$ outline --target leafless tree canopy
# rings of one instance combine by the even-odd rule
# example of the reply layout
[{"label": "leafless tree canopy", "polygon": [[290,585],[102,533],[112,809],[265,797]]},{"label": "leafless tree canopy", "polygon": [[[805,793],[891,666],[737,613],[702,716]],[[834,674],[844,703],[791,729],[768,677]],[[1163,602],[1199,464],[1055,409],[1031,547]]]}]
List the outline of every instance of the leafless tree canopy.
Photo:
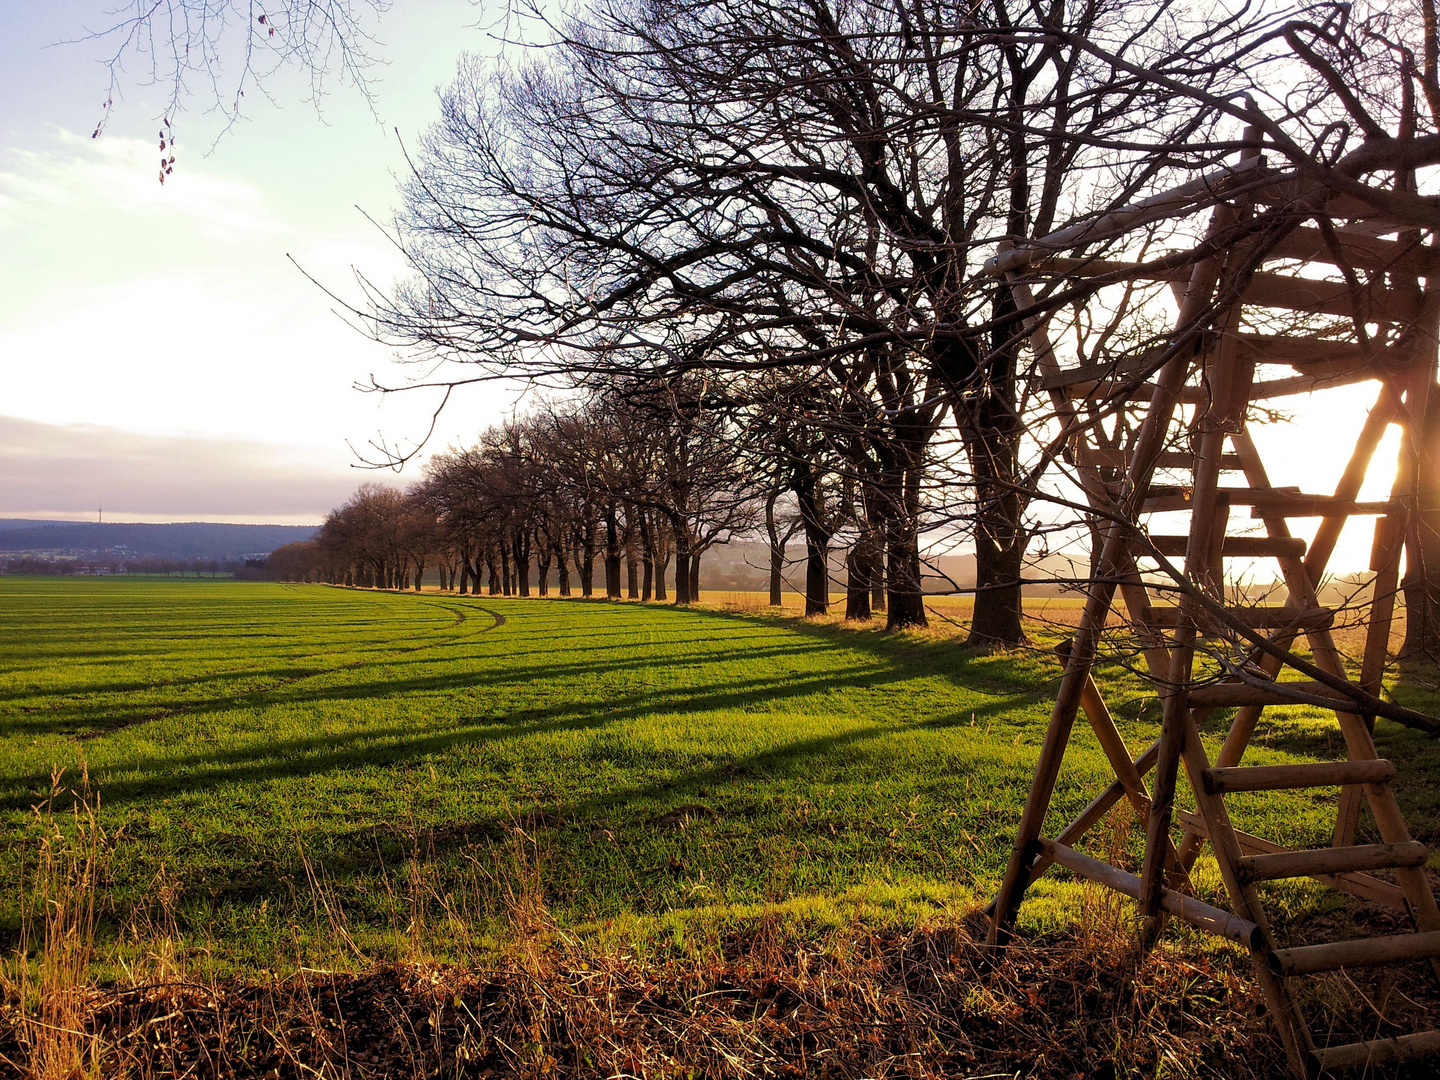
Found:
[{"label": "leafless tree canopy", "polygon": [[349,83],[370,101],[369,69],[377,59],[373,22],[391,6],[389,0],[278,0],[268,5],[249,0],[128,0],[117,7],[105,9],[77,38],[83,41],[98,41],[108,49],[109,84],[93,137],[101,136],[128,83],[158,87],[165,96],[159,178],[162,184],[172,168],[175,118],[192,102],[220,117],[222,133],[243,115],[247,94],[269,95],[276,74],[293,67],[309,79],[310,99],[318,107],[333,78]]},{"label": "leafless tree canopy", "polygon": [[749,462],[730,416],[685,387],[641,385],[593,394],[564,408],[543,408],[485,431],[476,445],[442,453],[428,462],[425,479],[404,492],[370,483],[328,517],[315,541],[277,552],[270,570],[283,578],[394,588],[419,588],[427,566],[437,570],[441,589],[479,592],[484,582],[495,595],[548,595],[553,579],[561,596],[570,596],[573,575],[583,596],[594,595],[598,562],[606,597],[666,600],[672,564],[675,600],[683,605],[697,598],[701,558],[713,545],[756,530],[764,490],[748,473]]},{"label": "leafless tree canopy", "polygon": [[[978,565],[974,635],[981,642],[1020,641],[1020,593],[1029,555],[1085,524],[1066,448],[1078,422],[1114,444],[1132,422],[1125,393],[1080,417],[1061,417],[1035,369],[1034,316],[1048,316],[1068,361],[1122,374],[1138,387],[1184,342],[1170,332],[1168,289],[1126,269],[1051,277],[1023,311],[990,265],[1009,246],[1057,234],[1084,260],[1185,269],[1244,234],[1280,233],[1314,208],[1314,192],[1357,200],[1428,235],[1440,212],[1422,171],[1440,160],[1434,0],[1389,4],[1215,5],[1166,0],[1083,0],[1075,3],[711,0],[597,0],[561,8],[509,6],[511,39],[494,59],[466,58],[415,158],[395,234],[415,273],[396,290],[370,288],[355,310],[377,338],[398,345],[423,374],[407,387],[515,377],[563,389],[699,383],[762,474],[794,501],[808,552],[824,552],[841,520],[858,540],[848,561],[855,580],[885,581],[890,625],[924,623],[918,588],[922,549],[943,539],[974,545]],[[287,5],[272,13],[176,0],[131,8],[115,24],[118,58],[143,55],[178,96],[200,77],[230,116],[250,81],[294,60],[316,75],[338,71],[362,81],[377,1]],[[1158,192],[1196,183],[1220,199],[1283,176],[1300,185],[1290,202],[1237,224],[1231,235],[1206,237],[1169,213],[1130,214]],[[244,60],[232,93],[217,65],[237,41]],[[1246,145],[1263,168],[1248,178],[1232,175]],[[1203,312],[1180,338],[1215,330]]]}]

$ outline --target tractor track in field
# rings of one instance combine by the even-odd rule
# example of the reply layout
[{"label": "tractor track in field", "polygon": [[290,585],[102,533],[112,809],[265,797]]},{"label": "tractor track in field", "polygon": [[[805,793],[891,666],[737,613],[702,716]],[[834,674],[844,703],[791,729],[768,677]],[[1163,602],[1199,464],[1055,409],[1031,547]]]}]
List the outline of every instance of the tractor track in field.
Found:
[{"label": "tractor track in field", "polygon": [[[202,704],[208,709],[220,704],[232,707],[242,707],[266,696],[312,679],[387,661],[431,648],[453,645],[504,626],[507,620],[501,613],[477,604],[437,603],[433,605],[451,613],[454,619],[447,629],[454,629],[470,621],[466,611],[480,611],[492,617],[491,623],[468,632],[394,648],[348,662],[278,679],[266,687],[224,698],[207,700]],[[178,706],[158,710],[119,722],[93,727],[71,737],[83,741],[114,733],[136,725],[182,715],[195,710],[196,706]],[[201,680],[229,676],[244,676],[249,667],[210,673],[193,678],[148,684],[146,689],[160,689],[193,684]],[[382,647],[394,646],[421,635],[412,632],[380,643]],[[297,658],[297,663],[325,656],[325,651],[305,654]],[[369,592],[382,592],[404,595],[395,590],[363,590]]]}]

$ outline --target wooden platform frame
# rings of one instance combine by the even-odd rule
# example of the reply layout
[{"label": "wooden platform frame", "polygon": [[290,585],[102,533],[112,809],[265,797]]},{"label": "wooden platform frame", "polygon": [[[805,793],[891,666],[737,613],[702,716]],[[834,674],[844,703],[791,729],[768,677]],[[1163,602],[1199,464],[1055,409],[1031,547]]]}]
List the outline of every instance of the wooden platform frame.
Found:
[{"label": "wooden platform frame", "polygon": [[[1380,698],[1404,539],[1414,522],[1420,437],[1414,425],[1436,383],[1440,290],[1421,284],[1440,271],[1440,250],[1401,228],[1282,178],[1267,184],[1263,160],[1252,150],[1231,170],[997,255],[986,269],[1007,282],[1025,327],[1041,381],[1067,434],[1064,458],[1085,493],[1100,550],[1079,628],[1062,650],[1065,668],[1003,883],[992,907],[991,945],[1004,945],[1027,887],[1053,864],[1138,900],[1150,938],[1170,916],[1245,945],[1294,1072],[1298,1077],[1440,1053],[1440,1030],[1337,1047],[1317,1047],[1286,981],[1313,972],[1426,958],[1440,978],[1440,913],[1423,867],[1429,853],[1411,838],[1390,786],[1396,770],[1377,756],[1371,733],[1376,714],[1423,724]],[[1380,386],[1349,460],[1332,493],[1306,494],[1273,486],[1245,423],[1252,403],[1323,387],[1373,381]],[[1170,282],[1179,313],[1171,339],[1145,354],[1083,368],[1061,366],[1035,288],[1057,278],[1096,286],[1133,280]],[[1303,876],[1409,914],[1415,933],[1282,949],[1272,934],[1256,884],[1262,881]],[[1358,514],[1376,518],[1371,565],[1375,578],[1359,678],[1350,678],[1317,591],[1345,521]],[[1103,632],[1115,610],[1124,610],[1162,709],[1161,736],[1136,757],[1127,747],[1092,676]],[[1331,847],[1294,852],[1234,829],[1224,803],[1229,792],[1339,786]],[[1347,752],[1341,761],[1244,768],[1243,757],[1264,707],[1296,703],[1333,709]],[[1041,831],[1076,719],[1083,712],[1116,777],[1056,838]],[[1209,211],[1204,257],[1135,263],[1085,258],[1079,250],[1151,222]],[[1138,877],[1077,851],[1081,838],[1123,799],[1146,827],[1144,863]],[[1227,604],[1224,559],[1274,558],[1289,596],[1284,606],[1258,609]],[[1352,317],[1349,341],[1246,333],[1241,316],[1256,307]],[[1401,457],[1391,498],[1377,504],[1356,502],[1370,462],[1390,424],[1401,427]],[[1096,446],[1079,403],[1144,410],[1124,446]],[[1190,896],[1189,871],[1207,841],[1214,853],[1231,907],[1222,911]],[[1222,680],[1200,681],[1196,653],[1219,637],[1236,660]],[[1236,708],[1222,748],[1211,762],[1199,732],[1213,712]],[[1154,536],[1145,527],[1151,513],[1188,509],[1191,523],[1185,536]],[[1228,535],[1232,510],[1245,505],[1264,526],[1264,537]],[[1174,573],[1172,607],[1159,607],[1146,559]],[[1366,324],[1407,327],[1399,346],[1375,347]],[[1290,534],[1288,517],[1322,518],[1310,545]],[[1369,806],[1381,843],[1355,843],[1362,807]],[[1181,766],[1196,797],[1193,812],[1175,806]],[[1299,275],[1295,267],[1320,263],[1339,271],[1340,282]],[[1261,382],[1259,364],[1292,364],[1295,376]],[[1160,469],[1184,471],[1183,483],[1155,484]],[[1239,472],[1241,482],[1222,486],[1225,472]],[[1303,639],[1310,660],[1289,650]]]}]

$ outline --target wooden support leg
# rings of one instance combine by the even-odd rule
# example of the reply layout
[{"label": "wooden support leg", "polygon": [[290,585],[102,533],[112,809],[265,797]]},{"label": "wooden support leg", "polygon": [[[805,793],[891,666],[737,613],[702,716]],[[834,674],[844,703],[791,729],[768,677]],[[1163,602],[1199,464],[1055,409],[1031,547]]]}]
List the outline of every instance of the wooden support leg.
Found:
[{"label": "wooden support leg", "polygon": [[[1370,569],[1377,573],[1373,584],[1370,618],[1359,684],[1369,693],[1378,696],[1381,690],[1398,585],[1399,564],[1404,538],[1404,516],[1394,515],[1376,520]],[[1362,787],[1351,785],[1342,789],[1338,804],[1336,827],[1333,838],[1334,847],[1354,845],[1365,795]],[[1373,732],[1373,718],[1366,717],[1366,725]]]},{"label": "wooden support leg", "polygon": [[[1097,738],[1140,822],[1148,828],[1151,799],[1136,762],[1132,760],[1115,723],[1092,677],[1088,677],[1081,698],[1081,705]],[[1189,876],[1167,834],[1167,885],[1173,889],[1190,890]],[[1073,841],[1068,841],[1066,846],[1073,846]]]},{"label": "wooden support leg", "polygon": [[1271,969],[1268,961],[1274,947],[1267,920],[1253,885],[1242,884],[1235,871],[1241,853],[1221,795],[1207,794],[1201,776],[1210,766],[1198,729],[1187,713],[1183,725],[1184,750],[1183,759],[1197,802],[1197,806],[1210,831],[1218,867],[1236,914],[1260,927],[1264,943],[1255,965],[1256,975],[1273,1021],[1286,1049],[1291,1072],[1299,1080],[1306,1080],[1305,1063],[1314,1047],[1309,1033],[1281,979]]},{"label": "wooden support leg", "polygon": [[[1151,799],[1151,808],[1147,823],[1145,855],[1141,878],[1142,882],[1141,909],[1148,921],[1146,938],[1153,943],[1163,925],[1160,904],[1167,862],[1172,848],[1170,836],[1178,770],[1185,737],[1185,729],[1191,722],[1187,696],[1184,691],[1171,689],[1162,698],[1162,728]],[[1182,641],[1172,654],[1171,686],[1184,686],[1188,681],[1192,647],[1190,643],[1194,629],[1181,631]],[[1182,680],[1175,679],[1178,671]]]},{"label": "wooden support leg", "polygon": [[1029,880],[1029,869],[1037,854],[1036,842],[1039,838],[1074,722],[1084,684],[1088,677],[1088,664],[1072,660],[1067,667],[1042,747],[1020,824],[1001,887],[996,899],[991,926],[987,938],[987,945],[1000,946],[1008,942],[1013,922]]},{"label": "wooden support leg", "polygon": [[[1073,848],[1127,793],[1124,787],[1118,779],[1094,799],[1055,839],[1055,843]],[[1159,743],[1157,739],[1132,763],[1141,778],[1153,768],[1158,753]],[[1050,859],[1042,856],[1032,863],[1023,886],[1022,892],[1042,876],[1052,863]],[[986,910],[987,916],[993,917],[996,905],[993,900]]]}]

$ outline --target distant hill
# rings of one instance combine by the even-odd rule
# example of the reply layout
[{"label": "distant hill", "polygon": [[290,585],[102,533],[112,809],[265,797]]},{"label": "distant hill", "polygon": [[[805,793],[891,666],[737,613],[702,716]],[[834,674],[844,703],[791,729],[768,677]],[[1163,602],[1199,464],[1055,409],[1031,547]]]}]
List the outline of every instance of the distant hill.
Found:
[{"label": "distant hill", "polygon": [[33,519],[23,518],[0,518],[0,531],[7,531],[17,529],[57,525],[74,525],[79,523],[72,520]]},{"label": "distant hill", "polygon": [[190,560],[201,559],[231,560],[244,555],[267,553],[287,543],[310,539],[319,529],[314,526],[253,525],[196,522],[163,524],[113,523],[36,522],[19,519],[0,519],[0,553],[41,552],[87,556],[124,556]]}]

